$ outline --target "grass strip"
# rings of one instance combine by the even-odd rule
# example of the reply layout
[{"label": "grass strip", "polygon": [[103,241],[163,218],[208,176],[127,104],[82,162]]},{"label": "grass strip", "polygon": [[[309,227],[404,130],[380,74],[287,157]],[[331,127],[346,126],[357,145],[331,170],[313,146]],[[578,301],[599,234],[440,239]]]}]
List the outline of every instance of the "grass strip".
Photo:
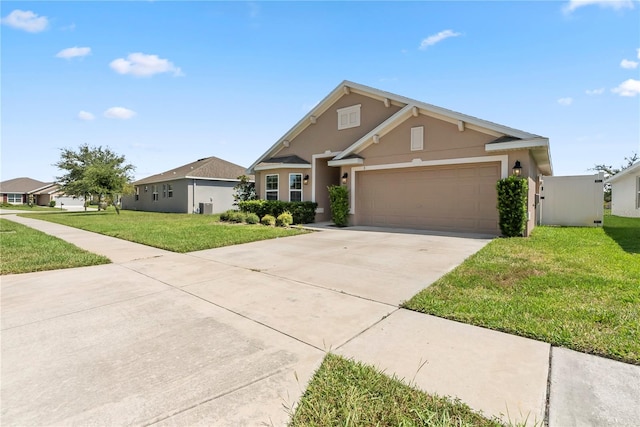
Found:
[{"label": "grass strip", "polygon": [[328,354],[310,382],[290,421],[291,427],[310,426],[326,427],[331,426],[425,426],[444,427],[455,426],[459,427],[470,426],[501,426],[500,421],[488,419],[475,412],[462,402],[428,394],[407,385],[396,378],[388,377],[374,368],[361,363],[348,360],[336,355]]},{"label": "grass strip", "polygon": [[87,266],[111,263],[108,258],[88,252],[62,240],[14,222],[4,219],[0,219],[0,274],[4,275]]},{"label": "grass strip", "polygon": [[28,214],[19,214],[21,216],[49,221],[130,241],[175,252],[182,253],[214,248],[307,233],[308,231],[295,228],[269,227],[261,225],[231,224],[219,222],[219,215],[204,215],[146,212],[123,210],[118,216],[112,208],[106,211],[70,212],[62,212],[48,215]]},{"label": "grass strip", "polygon": [[530,238],[503,238],[494,240],[451,272],[403,304],[405,308],[539,340],[560,346],[633,364],[640,364],[640,220],[606,216],[604,228],[550,227],[537,227]]}]

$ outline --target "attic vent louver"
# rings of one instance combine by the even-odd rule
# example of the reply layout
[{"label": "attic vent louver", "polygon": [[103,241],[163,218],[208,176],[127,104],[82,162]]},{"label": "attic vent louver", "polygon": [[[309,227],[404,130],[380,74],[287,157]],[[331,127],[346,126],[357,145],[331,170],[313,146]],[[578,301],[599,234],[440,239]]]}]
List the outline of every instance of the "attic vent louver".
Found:
[{"label": "attic vent louver", "polygon": [[201,161],[208,159],[206,158],[202,158],[197,160],[198,162]]}]

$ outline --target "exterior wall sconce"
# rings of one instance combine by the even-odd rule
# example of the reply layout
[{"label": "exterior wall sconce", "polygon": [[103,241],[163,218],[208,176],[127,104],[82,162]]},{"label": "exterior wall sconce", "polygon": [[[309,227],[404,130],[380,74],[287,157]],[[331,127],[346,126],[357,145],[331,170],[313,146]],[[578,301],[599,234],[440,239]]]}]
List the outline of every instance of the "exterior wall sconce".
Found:
[{"label": "exterior wall sconce", "polygon": [[308,184],[309,180],[309,175],[305,175],[303,179],[303,184],[306,185]]},{"label": "exterior wall sconce", "polygon": [[519,160],[516,160],[516,161],[513,167],[513,174],[518,177],[520,176],[522,172],[522,168],[521,164]]},{"label": "exterior wall sconce", "polygon": [[342,184],[347,184],[348,173],[346,171],[342,176]]}]

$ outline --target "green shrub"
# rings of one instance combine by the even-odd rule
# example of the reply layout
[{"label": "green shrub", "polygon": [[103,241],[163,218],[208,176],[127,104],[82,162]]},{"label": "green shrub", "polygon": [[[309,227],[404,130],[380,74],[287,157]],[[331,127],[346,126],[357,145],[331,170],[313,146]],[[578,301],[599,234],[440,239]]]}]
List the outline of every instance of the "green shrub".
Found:
[{"label": "green shrub", "polygon": [[249,224],[257,224],[260,222],[260,218],[254,213],[250,213],[246,214],[246,223]]},{"label": "green shrub", "polygon": [[261,220],[261,224],[268,226],[274,226],[276,222],[276,218],[274,216],[267,214],[268,215],[264,215]]},{"label": "green shrub", "polygon": [[229,215],[229,222],[238,223],[244,223],[246,220],[246,214],[242,212],[236,211],[232,211]]},{"label": "green shrub", "polygon": [[293,216],[288,212],[284,212],[278,216],[276,220],[276,225],[286,227],[290,226],[293,222]]},{"label": "green shrub", "polygon": [[336,226],[343,227],[348,225],[349,206],[348,191],[346,186],[335,185],[328,187],[332,220]]},{"label": "green shrub", "polygon": [[56,202],[55,200],[51,200],[49,203],[49,207],[53,207],[52,208],[56,206]]},{"label": "green shrub", "polygon": [[230,210],[227,211],[220,214],[220,221],[228,222],[231,214],[236,211]]},{"label": "green shrub", "polygon": [[261,218],[268,214],[275,218],[287,211],[292,215],[294,224],[298,224],[313,223],[315,219],[315,211],[317,207],[317,203],[313,202],[291,202],[259,200],[251,200],[247,201],[240,201],[238,205],[241,211],[247,213],[254,213]]},{"label": "green shrub", "polygon": [[506,237],[515,237],[524,235],[527,221],[527,207],[528,183],[526,179],[510,176],[510,177],[499,180],[496,186],[498,197],[499,225],[502,234]]}]

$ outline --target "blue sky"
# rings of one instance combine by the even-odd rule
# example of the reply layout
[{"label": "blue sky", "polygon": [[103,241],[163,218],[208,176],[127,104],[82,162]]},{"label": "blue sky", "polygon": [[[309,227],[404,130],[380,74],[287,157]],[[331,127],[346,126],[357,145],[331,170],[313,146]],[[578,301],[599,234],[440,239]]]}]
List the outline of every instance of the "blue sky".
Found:
[{"label": "blue sky", "polygon": [[109,147],[136,166],[136,180],[208,156],[216,156],[248,167],[322,98],[346,79],[550,138],[555,175],[587,174],[594,164],[622,165],[625,157],[640,151],[640,4],[637,0],[582,1],[444,2],[7,2],[1,3],[1,180],[25,176],[52,182],[60,172],[52,164],[58,161],[61,147],[75,148],[84,143]]}]

